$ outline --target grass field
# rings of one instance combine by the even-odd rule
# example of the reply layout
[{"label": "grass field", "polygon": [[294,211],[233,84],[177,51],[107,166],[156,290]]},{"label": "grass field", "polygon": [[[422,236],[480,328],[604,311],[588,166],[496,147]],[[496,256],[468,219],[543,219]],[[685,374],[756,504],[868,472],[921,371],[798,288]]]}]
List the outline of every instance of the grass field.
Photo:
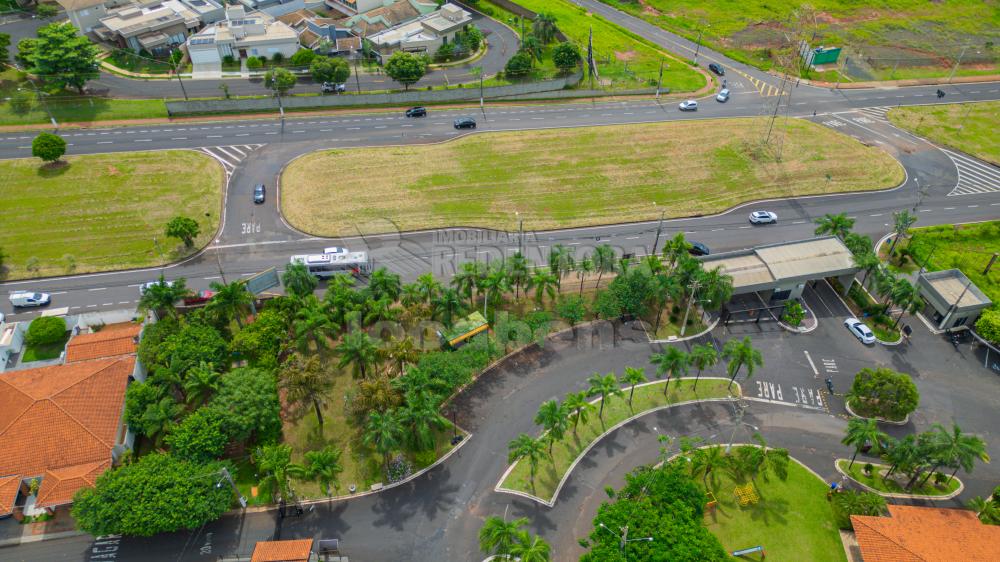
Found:
[{"label": "grass field", "polygon": [[66,331],[63,338],[59,341],[51,344],[31,345],[26,345],[22,356],[20,360],[23,363],[44,360],[56,359],[62,354],[71,335],[71,331]]},{"label": "grass field", "polygon": [[[865,475],[863,468],[865,463],[856,461],[852,467],[848,469],[849,459],[837,459],[837,466],[855,480],[879,491],[893,493],[907,493],[917,495],[940,496],[946,495],[957,490],[960,484],[959,479],[955,478],[939,486],[934,483],[934,476],[926,484],[920,485],[926,475],[922,475],[914,486],[907,492],[904,487],[909,479],[904,474],[894,475],[883,482],[882,476],[890,467],[882,464],[873,464],[874,469],[871,476]],[[946,477],[950,472],[949,471],[945,473]]]},{"label": "grass field", "polygon": [[[623,398],[609,398],[603,413],[603,420],[598,417],[600,402],[596,403],[586,422],[581,421],[575,435],[571,427],[562,440],[553,445],[553,456],[544,455],[538,465],[533,484],[530,478],[530,464],[525,460],[519,461],[501,484],[503,488],[525,492],[550,502],[559,483],[573,462],[591,442],[597,439],[610,427],[636,414],[669,404],[699,399],[717,398],[731,396],[727,390],[728,380],[703,379],[699,382],[697,391],[692,390],[694,378],[671,380],[668,391],[668,396],[664,397],[664,382],[654,383],[635,388],[632,406],[628,404],[629,387],[625,387]],[[732,391],[734,396],[740,388],[734,385]]]},{"label": "grass field", "polygon": [[894,124],[937,143],[955,148],[984,160],[1000,165],[1000,136],[997,132],[1000,127],[1000,101],[975,103],[906,107],[893,108],[888,113],[889,120]]},{"label": "grass field", "polygon": [[914,260],[930,271],[935,271],[954,268],[962,271],[995,303],[1000,303],[1000,278],[997,274],[999,266],[995,264],[989,275],[982,275],[993,254],[1000,251],[1000,221],[963,225],[944,225],[913,229],[910,238],[905,247]]},{"label": "grass field", "polygon": [[[437,145],[314,152],[290,164],[281,180],[282,211],[293,225],[312,234],[334,236],[353,231],[361,223],[384,231],[390,220],[402,230],[460,225],[517,229],[516,210],[524,220],[524,228],[529,230],[655,219],[665,209],[669,217],[717,212],[742,202],[773,197],[879,189],[898,185],[904,174],[899,164],[881,149],[863,146],[855,140],[808,121],[788,120],[782,163],[750,149],[744,141],[762,138],[764,122],[754,118],[479,134]],[[775,129],[785,130],[783,121]]]},{"label": "grass field", "polygon": [[[791,460],[788,465],[788,478],[784,481],[772,476],[768,483],[758,477],[757,487],[761,500],[756,505],[740,507],[732,491],[736,485],[727,475],[721,474],[712,489],[719,505],[713,510],[707,509],[705,517],[707,527],[717,536],[728,551],[760,545],[766,551],[766,560],[781,562],[803,560],[814,562],[841,562],[846,560],[830,502],[826,498],[827,484],[796,462]],[[745,560],[762,560],[758,553],[739,558]]]},{"label": "grass field", "polygon": [[[192,151],[141,152],[66,157],[67,165],[53,169],[34,159],[0,160],[0,209],[4,218],[0,234],[0,247],[6,255],[5,263],[9,279],[131,268],[173,261],[187,254],[178,240],[165,238],[163,233],[166,222],[175,215],[185,215],[198,221],[202,229],[195,246],[200,247],[209,241],[217,228],[221,206],[222,168],[209,157]],[[26,265],[36,257],[38,270],[29,272]]]},{"label": "grass field", "polygon": [[978,0],[950,0],[939,2],[920,0],[885,0],[875,3],[846,0],[817,0],[808,3],[814,10],[803,9],[803,2],[791,0],[716,0],[709,2],[694,0],[601,0],[610,5],[693,40],[702,32],[704,43],[734,59],[765,69],[774,66],[776,54],[790,51],[785,35],[791,37],[796,44],[799,33],[810,39],[813,46],[832,46],[845,48],[840,58],[851,57],[847,72],[854,80],[881,80],[948,76],[966,45],[970,46],[964,55],[958,75],[1000,73],[1000,50],[990,42],[996,43],[996,30],[1000,25],[1000,14],[995,3]]},{"label": "grass field", "polygon": [[590,31],[593,27],[593,42],[600,78],[611,82],[611,87],[630,88],[655,86],[661,62],[666,62],[663,77],[663,85],[675,92],[686,92],[700,90],[706,83],[706,78],[680,59],[672,58],[651,43],[596,15],[591,14],[566,0],[513,0],[518,4],[537,13],[546,12],[554,16],[558,28],[585,53]]}]

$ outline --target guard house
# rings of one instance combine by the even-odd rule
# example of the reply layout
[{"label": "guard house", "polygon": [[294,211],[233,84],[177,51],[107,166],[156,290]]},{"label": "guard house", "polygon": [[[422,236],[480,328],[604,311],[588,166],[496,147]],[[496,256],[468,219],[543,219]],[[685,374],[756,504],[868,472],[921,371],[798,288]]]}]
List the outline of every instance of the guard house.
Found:
[{"label": "guard house", "polygon": [[823,237],[761,246],[746,250],[715,254],[700,258],[706,271],[720,267],[723,273],[732,277],[734,296],[757,292],[763,301],[771,303],[781,303],[801,296],[807,282],[835,276],[843,287],[849,288],[857,271],[850,251],[839,238],[832,236]]},{"label": "guard house", "polygon": [[963,326],[970,326],[975,323],[981,312],[992,305],[991,300],[963,273],[956,268],[942,271],[921,273],[918,279],[918,290],[927,303],[924,314],[938,330],[948,330]]}]

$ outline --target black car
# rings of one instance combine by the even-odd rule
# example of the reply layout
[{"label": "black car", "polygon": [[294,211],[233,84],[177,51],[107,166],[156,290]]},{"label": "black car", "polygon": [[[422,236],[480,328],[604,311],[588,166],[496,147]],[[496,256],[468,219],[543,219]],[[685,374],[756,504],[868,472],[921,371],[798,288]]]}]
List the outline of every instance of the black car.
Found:
[{"label": "black car", "polygon": [[426,108],[422,107],[413,107],[405,111],[405,117],[426,117],[427,113]]},{"label": "black car", "polygon": [[324,82],[321,87],[321,93],[344,93],[346,90],[346,84],[342,83],[336,83]]},{"label": "black car", "polygon": [[708,69],[719,76],[724,76],[725,74],[724,68],[720,65],[716,63],[711,63],[708,65]]},{"label": "black car", "polygon": [[457,129],[467,129],[465,128],[476,129],[476,122],[473,118],[469,117],[463,117],[455,120],[454,123],[454,127]]},{"label": "black car", "polygon": [[690,241],[687,243],[691,246],[688,249],[689,254],[695,256],[706,256],[710,254],[709,248],[705,245],[699,242],[694,241]]},{"label": "black car", "polygon": [[254,187],[253,196],[253,200],[255,204],[261,204],[265,202],[265,186],[262,184],[258,184]]}]

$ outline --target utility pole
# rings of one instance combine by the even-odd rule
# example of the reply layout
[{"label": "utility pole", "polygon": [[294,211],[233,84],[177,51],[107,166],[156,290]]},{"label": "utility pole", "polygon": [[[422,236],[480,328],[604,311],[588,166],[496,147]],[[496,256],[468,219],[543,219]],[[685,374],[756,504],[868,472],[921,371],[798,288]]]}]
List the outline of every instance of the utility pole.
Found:
[{"label": "utility pole", "polygon": [[988,264],[984,270],[983,273],[984,276],[988,274],[996,261],[998,257],[998,253],[994,252]]},{"label": "utility pole", "polygon": [[518,247],[518,253],[523,256],[523,218],[521,218],[519,212],[515,211],[516,215],[518,218],[519,224]]},{"label": "utility pole", "polygon": [[484,73],[480,72],[480,104],[481,110],[485,119],[484,96],[484,91],[483,74]]},{"label": "utility pole", "polygon": [[658,243],[661,235],[665,211],[662,211],[660,217],[653,248],[651,254],[655,256],[657,252]]},{"label": "utility pole", "polygon": [[696,51],[693,60],[694,65],[697,66],[697,60],[700,50],[702,35],[705,27],[710,27],[707,25],[699,29],[699,32],[696,44]]},{"label": "utility pole", "polygon": [[247,498],[241,494],[232,477],[228,470],[224,467],[219,470],[221,478],[217,484],[217,487],[221,487],[222,481],[226,479],[237,496],[240,504],[244,510],[247,506]]},{"label": "utility pole", "polygon": [[358,93],[361,93],[360,83],[360,79],[358,73],[357,57],[353,58],[354,72],[356,80],[357,89]]},{"label": "utility pole", "polygon": [[662,59],[659,70],[659,75],[657,84],[656,95],[656,100],[659,101],[660,96],[661,92],[663,72],[664,64]]},{"label": "utility pole", "polygon": [[691,295],[689,298],[680,332],[680,336],[683,337],[685,333],[687,322],[692,305],[696,295],[697,290],[700,288],[701,284],[699,280],[694,279],[689,287],[691,291]]},{"label": "utility pole", "polygon": [[54,128],[54,133],[58,134],[58,124],[48,105],[45,100],[46,93],[40,91],[34,81],[30,80],[26,80],[32,86],[36,93],[36,97],[41,103],[44,109],[48,115]]},{"label": "utility pole", "polygon": [[963,47],[959,57],[949,77],[948,83],[951,84],[952,80],[960,65],[965,53],[968,48],[968,45],[963,46]]},{"label": "utility pole", "polygon": [[[178,67],[179,65],[179,61],[174,64],[174,72],[177,77],[184,96],[185,102],[189,99],[182,81]],[[171,56],[175,51],[175,49],[171,49]]]}]

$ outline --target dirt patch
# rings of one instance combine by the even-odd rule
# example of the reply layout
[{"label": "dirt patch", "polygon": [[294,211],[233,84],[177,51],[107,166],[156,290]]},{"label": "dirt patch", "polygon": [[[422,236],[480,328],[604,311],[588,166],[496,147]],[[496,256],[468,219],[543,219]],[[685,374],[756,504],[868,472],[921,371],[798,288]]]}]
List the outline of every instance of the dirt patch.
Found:
[{"label": "dirt patch", "polygon": [[636,56],[635,51],[615,51],[614,54],[615,58],[619,61],[625,62],[633,60]]},{"label": "dirt patch", "polygon": [[643,0],[639,0],[639,3],[642,8],[642,12],[647,15],[658,16],[662,15],[662,12],[661,12]]}]

